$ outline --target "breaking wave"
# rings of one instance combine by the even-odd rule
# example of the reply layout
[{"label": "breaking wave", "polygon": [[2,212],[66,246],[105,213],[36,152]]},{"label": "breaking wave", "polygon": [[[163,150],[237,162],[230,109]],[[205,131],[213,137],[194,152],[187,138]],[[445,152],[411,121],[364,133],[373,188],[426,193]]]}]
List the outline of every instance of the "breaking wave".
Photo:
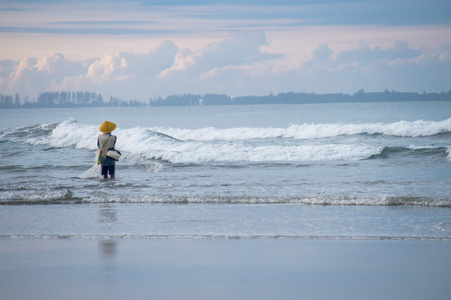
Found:
[{"label": "breaking wave", "polygon": [[406,147],[384,147],[382,151],[376,155],[369,157],[373,159],[380,158],[386,158],[396,156],[410,157],[415,158],[419,158],[427,156],[431,157],[432,156],[443,157],[450,161],[450,147],[421,146],[410,146]]},{"label": "breaking wave", "polygon": [[[280,138],[289,139],[314,139],[327,138],[345,135],[357,135],[361,134],[394,136],[399,137],[417,137],[432,136],[451,132],[451,118],[441,121],[429,121],[423,120],[411,121],[401,121],[387,124],[381,123],[351,124],[294,124],[286,128],[258,128],[244,127],[221,129],[210,127],[198,129],[168,128],[145,128],[137,127],[129,129],[117,129],[116,134],[128,135],[133,140],[154,136],[180,141],[236,141],[243,140]],[[92,149],[92,146],[83,144],[85,140],[89,141],[94,136],[98,134],[98,126],[79,123],[71,119],[60,123],[50,123],[31,126],[0,130],[0,140],[13,140],[24,139],[29,142],[39,144],[44,142],[43,137],[50,138],[48,144],[57,147],[75,146],[79,148],[85,148]]]},{"label": "breaking wave", "polygon": [[287,128],[234,128],[226,129],[204,128],[195,130],[167,128],[169,129],[156,128],[155,131],[163,131],[169,135],[182,140],[200,141],[223,140],[237,140],[260,139],[276,138],[295,139],[314,139],[327,138],[345,135],[352,135],[367,134],[372,135],[377,134],[400,137],[412,137],[431,136],[439,134],[451,132],[451,117],[446,120],[437,122],[433,121],[418,120],[411,122],[403,121],[387,124],[378,123],[360,124],[308,124],[292,125]]},{"label": "breaking wave", "polygon": [[[419,120],[411,122],[403,121],[387,124],[378,123],[362,124],[294,124],[286,128],[238,128],[218,129],[209,127],[198,129],[168,128],[144,128],[138,127],[126,129],[119,128],[114,132],[118,137],[117,148],[123,152],[122,162],[133,164],[148,160],[159,160],[175,163],[219,162],[299,161],[352,161],[373,158],[384,158],[398,153],[412,155],[440,155],[451,161],[451,146],[422,146],[396,147],[375,143],[369,144],[362,139],[344,140],[336,141],[338,137],[347,136],[376,135],[411,138],[451,134],[451,118],[441,121],[431,121]],[[17,142],[54,148],[73,148],[93,151],[97,149],[96,138],[99,133],[97,125],[82,124],[72,119],[63,122],[0,130],[0,142]]]}]

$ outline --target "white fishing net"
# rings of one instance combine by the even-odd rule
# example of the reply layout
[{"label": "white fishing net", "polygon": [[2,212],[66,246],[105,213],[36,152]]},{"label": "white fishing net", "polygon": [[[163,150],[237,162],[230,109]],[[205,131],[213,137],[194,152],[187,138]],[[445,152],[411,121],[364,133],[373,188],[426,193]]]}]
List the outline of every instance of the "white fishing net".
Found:
[{"label": "white fishing net", "polygon": [[96,163],[98,159],[99,153],[99,149],[96,153],[94,165],[86,171],[79,175],[78,177],[81,178],[95,178],[99,176],[101,171],[101,165]]}]

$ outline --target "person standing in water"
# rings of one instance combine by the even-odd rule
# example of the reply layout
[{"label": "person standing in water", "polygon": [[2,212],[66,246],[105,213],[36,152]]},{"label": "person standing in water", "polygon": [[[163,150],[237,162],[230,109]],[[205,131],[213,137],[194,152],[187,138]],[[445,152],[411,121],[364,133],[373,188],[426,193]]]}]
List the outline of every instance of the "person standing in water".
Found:
[{"label": "person standing in water", "polygon": [[107,152],[110,150],[115,150],[114,148],[117,140],[116,136],[111,134],[114,129],[116,129],[116,124],[112,122],[106,121],[98,128],[103,133],[98,136],[97,145],[99,149],[99,162],[101,165],[101,174],[105,179],[108,178],[108,173],[110,176],[110,178],[115,178],[115,160],[112,158],[107,156]]}]

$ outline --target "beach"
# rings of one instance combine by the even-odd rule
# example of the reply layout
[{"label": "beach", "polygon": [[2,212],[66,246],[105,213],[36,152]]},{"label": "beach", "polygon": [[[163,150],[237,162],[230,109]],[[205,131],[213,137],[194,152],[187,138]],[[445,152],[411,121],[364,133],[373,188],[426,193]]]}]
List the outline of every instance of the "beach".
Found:
[{"label": "beach", "polygon": [[414,241],[300,239],[266,239],[262,240],[188,239],[0,239],[0,288],[3,299],[321,299],[449,299],[451,272],[451,242]]},{"label": "beach", "polygon": [[151,0],[130,1],[3,0],[0,5],[0,300],[173,300],[451,300],[451,1],[315,1],[271,0],[187,1]]},{"label": "beach", "polygon": [[[10,109],[0,110],[0,299],[449,299],[451,276],[451,144],[451,103],[430,101],[394,103],[330,103],[326,104],[186,107]],[[116,125],[117,149],[123,153],[116,165],[116,179],[102,179],[98,173],[84,175],[96,162],[96,138],[105,112]]]},{"label": "beach", "polygon": [[150,204],[146,203],[70,204],[45,205],[1,205],[0,212],[2,235],[0,239],[0,290],[4,299],[287,299],[448,299],[451,292],[451,240],[449,236],[449,209],[418,207],[353,206],[288,204]]}]

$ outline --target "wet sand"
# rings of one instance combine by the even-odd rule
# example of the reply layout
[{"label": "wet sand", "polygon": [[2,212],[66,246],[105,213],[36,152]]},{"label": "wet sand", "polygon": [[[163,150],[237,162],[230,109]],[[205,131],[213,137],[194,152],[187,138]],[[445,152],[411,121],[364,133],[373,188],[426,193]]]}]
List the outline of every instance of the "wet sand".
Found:
[{"label": "wet sand", "polygon": [[338,240],[280,239],[251,240],[206,239],[19,239],[1,238],[0,243],[0,299],[410,299],[449,299],[451,292],[451,241]]}]

